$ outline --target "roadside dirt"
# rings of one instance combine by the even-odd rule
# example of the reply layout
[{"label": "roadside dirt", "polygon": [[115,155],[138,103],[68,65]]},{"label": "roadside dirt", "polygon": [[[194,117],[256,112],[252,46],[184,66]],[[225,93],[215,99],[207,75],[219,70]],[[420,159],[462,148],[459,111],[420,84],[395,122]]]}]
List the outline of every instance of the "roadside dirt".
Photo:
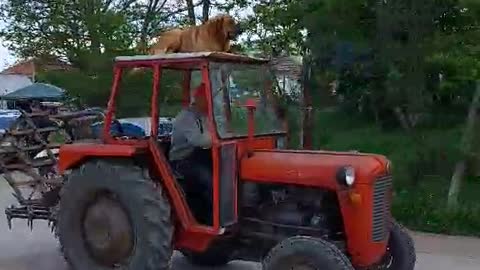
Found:
[{"label": "roadside dirt", "polygon": [[[32,231],[26,226],[26,222],[17,220],[13,222],[13,230],[9,230],[3,214],[3,208],[14,202],[9,189],[4,180],[0,178],[0,250],[0,270],[67,270],[68,268],[59,252],[57,243],[45,222],[36,222]],[[480,270],[480,239],[464,237],[454,237],[415,233],[414,237],[418,256],[418,262],[416,270]],[[260,270],[259,264],[244,262],[233,262],[226,267],[214,269],[221,270]],[[172,270],[196,270],[205,269],[190,266],[181,255],[175,254]]]}]

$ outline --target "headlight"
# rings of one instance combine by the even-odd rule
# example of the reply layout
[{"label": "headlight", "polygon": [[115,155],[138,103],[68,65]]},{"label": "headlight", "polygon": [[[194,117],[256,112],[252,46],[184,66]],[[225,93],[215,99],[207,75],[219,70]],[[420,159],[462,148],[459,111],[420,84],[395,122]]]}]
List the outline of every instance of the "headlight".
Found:
[{"label": "headlight", "polygon": [[337,173],[337,181],[342,185],[348,186],[348,187],[352,186],[355,182],[355,171],[353,167],[349,166],[345,166],[341,168],[340,168]]},{"label": "headlight", "polygon": [[388,174],[391,174],[392,172],[392,163],[389,159],[386,166],[386,170]]}]

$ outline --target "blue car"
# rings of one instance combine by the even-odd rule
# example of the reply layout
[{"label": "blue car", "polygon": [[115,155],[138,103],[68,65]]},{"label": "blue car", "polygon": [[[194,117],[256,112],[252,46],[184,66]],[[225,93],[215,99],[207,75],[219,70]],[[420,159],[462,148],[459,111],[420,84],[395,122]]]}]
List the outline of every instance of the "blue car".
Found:
[{"label": "blue car", "polygon": [[[146,136],[146,134],[150,134],[150,118],[146,117],[141,118],[129,118],[119,119],[112,124],[110,132],[114,136],[123,136],[140,138]],[[172,118],[159,118],[158,136],[161,137],[170,136],[172,132],[173,127]],[[91,126],[92,127],[94,136],[98,138],[101,137],[101,134],[103,126],[103,122],[99,122],[101,123],[96,123]]]},{"label": "blue car", "polygon": [[[118,136],[139,137],[144,137],[145,135],[145,130],[140,127],[136,125],[129,123],[125,123],[113,122],[110,131],[113,136]],[[100,138],[103,128],[103,122],[99,123],[96,123],[91,126],[93,133],[96,138]]]},{"label": "blue car", "polygon": [[16,110],[0,110],[0,135],[4,134],[7,129],[19,118],[21,114],[20,111]]}]

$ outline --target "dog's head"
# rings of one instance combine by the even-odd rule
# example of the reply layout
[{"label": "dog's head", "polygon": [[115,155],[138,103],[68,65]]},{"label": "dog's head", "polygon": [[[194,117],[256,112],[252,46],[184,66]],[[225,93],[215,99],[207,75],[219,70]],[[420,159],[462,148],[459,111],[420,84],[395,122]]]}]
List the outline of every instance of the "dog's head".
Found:
[{"label": "dog's head", "polygon": [[231,40],[235,40],[242,32],[242,30],[239,24],[237,24],[235,20],[229,15],[221,15],[211,19],[212,23],[216,24],[217,29],[222,32],[226,39]]}]

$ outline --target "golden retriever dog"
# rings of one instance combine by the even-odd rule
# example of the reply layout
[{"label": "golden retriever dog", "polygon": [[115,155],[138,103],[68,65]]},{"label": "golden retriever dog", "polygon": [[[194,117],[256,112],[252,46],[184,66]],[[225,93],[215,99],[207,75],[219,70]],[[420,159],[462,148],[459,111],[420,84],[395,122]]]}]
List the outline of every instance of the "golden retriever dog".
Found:
[{"label": "golden retriever dog", "polygon": [[184,29],[173,29],[166,32],[159,36],[157,42],[151,46],[147,53],[152,55],[168,53],[213,51],[220,52],[231,52],[231,41],[236,39],[241,33],[240,27],[230,15],[219,15],[207,21],[203,25],[194,26]]}]

